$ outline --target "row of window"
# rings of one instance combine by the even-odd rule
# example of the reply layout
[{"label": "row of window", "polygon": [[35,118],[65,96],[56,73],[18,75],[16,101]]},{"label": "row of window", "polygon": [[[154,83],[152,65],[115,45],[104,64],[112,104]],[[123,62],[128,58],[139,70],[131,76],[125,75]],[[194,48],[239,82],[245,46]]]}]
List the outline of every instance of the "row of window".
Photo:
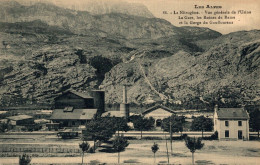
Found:
[{"label": "row of window", "polygon": [[[225,121],[225,126],[229,126],[229,121]],[[238,126],[242,126],[242,121],[238,121]]]},{"label": "row of window", "polygon": [[[243,135],[242,130],[238,130],[238,139],[242,139],[243,137]],[[225,130],[225,138],[229,138],[229,130]]]}]

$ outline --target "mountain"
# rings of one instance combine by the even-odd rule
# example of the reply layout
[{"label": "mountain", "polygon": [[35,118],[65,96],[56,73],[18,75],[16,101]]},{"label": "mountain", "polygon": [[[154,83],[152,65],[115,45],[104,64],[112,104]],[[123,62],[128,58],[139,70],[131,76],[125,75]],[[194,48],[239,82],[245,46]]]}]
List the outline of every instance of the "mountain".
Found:
[{"label": "mountain", "polygon": [[[245,32],[237,32],[223,36],[211,41],[222,43],[211,47],[207,51],[198,53],[183,51],[179,51],[170,56],[155,60],[151,63],[141,57],[126,64],[119,64],[106,74],[102,87],[108,91],[106,95],[109,102],[115,103],[120,101],[121,97],[122,85],[127,82],[129,85],[129,102],[146,104],[152,100],[156,102],[161,101],[165,98],[172,103],[178,100],[185,102],[191,101],[200,96],[199,101],[214,102],[214,98],[219,98],[222,103],[231,104],[248,100],[259,99],[259,83],[260,49],[260,30]],[[224,42],[230,37],[234,39],[234,42]],[[239,41],[235,42],[236,36],[243,36]]]},{"label": "mountain", "polygon": [[110,13],[95,15],[86,11],[76,11],[45,3],[36,3],[32,5],[22,5],[13,1],[9,2],[0,2],[0,94],[1,106],[37,104],[52,104],[54,98],[63,92],[72,89],[80,91],[84,91],[88,89],[99,88],[106,91],[106,103],[121,103],[122,85],[128,84],[129,102],[137,104],[148,104],[156,102],[175,103],[181,103],[186,107],[198,102],[202,104],[212,103],[216,97],[223,103],[240,103],[246,100],[255,100],[259,98],[258,76],[259,68],[259,31],[244,31],[223,35],[208,28],[186,27],[175,27],[165,20],[119,13]]},{"label": "mountain", "polygon": [[[110,1],[104,0],[83,0],[85,1],[79,0],[70,1],[62,0],[43,0],[39,1],[42,3],[46,3],[56,5],[56,6],[68,9],[79,11],[86,11],[92,14],[93,15],[98,15],[116,13],[124,14],[143,17],[150,18],[154,18],[153,14],[147,9],[147,7],[140,3],[130,3],[123,0],[108,0]],[[30,6],[40,2],[38,1],[40,0],[19,0],[19,3],[26,6]]]},{"label": "mountain", "polygon": [[[88,31],[97,29],[99,34],[106,36],[105,32],[114,35],[119,35],[128,38],[157,38],[169,35],[171,35],[175,33],[170,23],[164,20],[153,18],[155,19],[146,19],[148,18],[134,16],[115,13],[103,15],[98,15],[94,16],[87,12],[83,11],[75,11],[58,7],[51,4],[41,3],[37,3],[31,6],[24,6],[16,4],[11,6],[4,5],[0,7],[0,21],[5,22],[28,22],[38,20],[53,26],[57,26],[69,30],[74,33],[81,34],[85,34],[90,32]],[[157,25],[152,23],[157,22]]]},{"label": "mountain", "polygon": [[142,4],[136,3],[131,3],[121,0],[108,0],[110,1],[105,0],[101,0],[95,1],[91,0],[87,0],[83,2],[81,1],[74,1],[72,2],[70,1],[66,3],[59,1],[54,1],[52,2],[56,4],[54,5],[60,6],[66,8],[83,11],[87,11],[92,14],[95,15],[109,14],[114,13],[118,13],[130,15],[143,17],[150,18],[154,18],[153,14],[147,9],[147,7]]}]

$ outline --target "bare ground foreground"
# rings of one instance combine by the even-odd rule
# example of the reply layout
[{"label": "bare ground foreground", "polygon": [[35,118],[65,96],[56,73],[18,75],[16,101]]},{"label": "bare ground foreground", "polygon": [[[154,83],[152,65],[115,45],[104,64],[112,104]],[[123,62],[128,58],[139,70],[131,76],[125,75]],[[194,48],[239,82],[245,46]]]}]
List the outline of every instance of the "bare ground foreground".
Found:
[{"label": "bare ground foreground", "polygon": [[[196,151],[195,156],[195,160],[196,164],[260,164],[260,141],[203,141],[205,145],[202,150]],[[120,162],[123,163],[128,163],[153,164],[154,162],[153,154],[151,150],[151,147],[154,142],[158,143],[160,148],[156,155],[156,163],[167,164],[166,142],[163,140],[129,140],[130,143],[126,150],[119,155],[121,155]],[[168,145],[170,157],[169,160],[170,164],[191,164],[191,154],[184,144],[184,141],[173,141],[173,153],[171,154],[170,145],[168,140]],[[93,154],[87,153],[84,158],[84,162],[94,164],[98,163],[117,164],[117,153],[113,153],[102,152],[102,147],[100,147],[97,152]],[[76,155],[73,157],[68,156],[62,157],[32,157],[31,164],[74,164],[81,163],[81,157]],[[0,164],[18,164],[18,157],[0,157]],[[77,141],[75,145],[79,144]]]}]

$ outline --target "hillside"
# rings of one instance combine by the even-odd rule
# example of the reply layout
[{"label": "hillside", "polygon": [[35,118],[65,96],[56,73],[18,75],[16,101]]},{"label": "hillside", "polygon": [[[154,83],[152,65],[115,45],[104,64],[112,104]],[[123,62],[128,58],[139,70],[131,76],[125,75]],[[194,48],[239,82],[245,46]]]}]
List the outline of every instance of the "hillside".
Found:
[{"label": "hillside", "polygon": [[129,84],[129,99],[131,103],[140,104],[148,104],[157,102],[190,104],[194,101],[207,104],[214,102],[216,98],[223,103],[240,103],[246,100],[259,100],[259,88],[257,84],[259,77],[259,31],[243,31],[224,35],[207,28],[185,27],[175,27],[165,20],[122,13],[108,13],[97,15],[84,11],[71,10],[48,4],[37,3],[25,6],[14,2],[0,2],[0,94],[1,106],[35,104],[43,103],[52,105],[54,97],[67,90],[73,89],[83,91],[92,88],[100,88],[106,90],[106,103],[121,103],[122,84]]},{"label": "hillside", "polygon": [[[60,7],[73,10],[82,11],[86,11],[94,15],[108,14],[113,13],[118,13],[136,16],[139,16],[148,18],[152,18],[154,17],[152,13],[147,9],[147,7],[140,3],[132,3],[122,0],[108,0],[110,1],[104,0],[100,0],[96,1],[90,0],[83,0],[85,1],[79,0],[68,1],[52,0],[41,0],[40,2],[42,3],[46,3],[53,4]],[[19,3],[23,5],[28,6],[38,3],[39,1],[40,0],[19,0]],[[6,0],[1,0],[4,1],[8,1]]]},{"label": "hillside", "polygon": [[[177,100],[184,102],[190,101],[197,97],[201,96],[200,101],[213,102],[216,97],[223,103],[232,104],[236,102],[241,103],[247,100],[259,100],[259,83],[260,50],[259,43],[260,31],[251,31],[249,32],[239,32],[227,35],[230,37],[231,35],[238,36],[243,36],[239,42],[229,42],[229,43],[222,41],[223,44],[218,44],[204,52],[195,54],[184,51],[180,51],[171,55],[171,56],[162,58],[151,63],[147,63],[147,61],[142,58],[137,59],[128,64],[119,64],[106,74],[105,79],[103,82],[103,88],[109,91],[106,96],[110,102],[120,102],[122,86],[125,82],[129,83],[129,97],[130,102],[140,103],[146,103],[156,101],[161,101],[160,93],[166,96],[170,102],[174,102]],[[143,74],[142,67],[145,72]],[[248,33],[246,35],[242,33]],[[222,38],[226,38],[224,35]]]}]

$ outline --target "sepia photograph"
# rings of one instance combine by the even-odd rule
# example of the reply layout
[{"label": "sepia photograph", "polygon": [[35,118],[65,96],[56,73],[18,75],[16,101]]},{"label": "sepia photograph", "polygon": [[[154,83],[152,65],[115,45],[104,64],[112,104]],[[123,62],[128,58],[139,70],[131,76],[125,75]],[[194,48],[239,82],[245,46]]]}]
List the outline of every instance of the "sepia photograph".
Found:
[{"label": "sepia photograph", "polygon": [[260,140],[259,136],[260,120],[260,0],[187,0],[183,1],[175,0],[0,0],[0,165],[113,165],[120,164],[132,165],[136,164],[147,165],[260,165]]}]

